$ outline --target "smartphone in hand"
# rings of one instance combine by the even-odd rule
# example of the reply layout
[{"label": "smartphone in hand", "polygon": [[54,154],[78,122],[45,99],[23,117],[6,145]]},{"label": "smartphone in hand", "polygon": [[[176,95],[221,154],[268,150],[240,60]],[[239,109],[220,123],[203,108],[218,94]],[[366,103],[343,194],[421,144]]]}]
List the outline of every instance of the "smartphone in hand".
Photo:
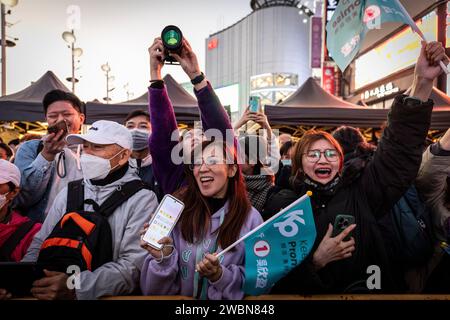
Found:
[{"label": "smartphone in hand", "polygon": [[181,214],[184,209],[184,203],[179,200],[171,195],[167,194],[162,200],[152,217],[149,223],[149,226],[147,230],[142,239],[152,247],[159,250],[162,248],[162,245],[157,242],[165,237],[169,236],[177,222]]},{"label": "smartphone in hand", "polygon": [[55,135],[59,133],[62,129],[63,130],[63,134],[61,137],[62,140],[67,134],[68,132],[68,126],[66,121],[65,120],[61,120],[52,126],[49,126],[47,130],[49,134],[50,134],[54,133]]},{"label": "smartphone in hand", "polygon": [[[332,237],[336,237],[338,235],[348,227],[356,222],[354,216],[341,214],[336,216],[334,224],[333,229]],[[352,235],[350,232],[344,239],[344,241],[349,241]]]},{"label": "smartphone in hand", "polygon": [[261,98],[257,96],[250,96],[249,101],[249,111],[255,113],[260,112],[261,110]]}]

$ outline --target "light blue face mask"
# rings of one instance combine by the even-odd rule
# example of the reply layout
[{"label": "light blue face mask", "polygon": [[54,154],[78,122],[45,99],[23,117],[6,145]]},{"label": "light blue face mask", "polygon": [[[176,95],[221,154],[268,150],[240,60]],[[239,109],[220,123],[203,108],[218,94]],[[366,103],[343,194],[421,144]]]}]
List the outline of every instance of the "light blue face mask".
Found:
[{"label": "light blue face mask", "polygon": [[292,160],[290,159],[282,159],[281,161],[284,167],[285,166],[292,166]]},{"label": "light blue face mask", "polygon": [[148,148],[148,142],[150,134],[148,131],[140,129],[132,129],[134,130],[130,130],[132,136],[133,142],[133,151],[140,151],[145,149]]}]

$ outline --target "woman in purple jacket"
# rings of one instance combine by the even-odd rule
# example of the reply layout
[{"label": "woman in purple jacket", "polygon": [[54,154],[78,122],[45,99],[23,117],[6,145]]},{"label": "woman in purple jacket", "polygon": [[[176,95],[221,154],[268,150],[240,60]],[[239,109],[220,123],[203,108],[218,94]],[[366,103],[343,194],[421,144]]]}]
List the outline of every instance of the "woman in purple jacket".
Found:
[{"label": "woman in purple jacket", "polygon": [[[252,207],[248,199],[245,184],[237,161],[235,145],[217,141],[206,141],[194,148],[192,155],[193,164],[185,167],[186,181],[187,185],[176,192],[175,196],[184,202],[185,208],[170,237],[165,237],[158,242],[164,245],[161,251],[152,248],[142,241],[140,245],[149,252],[141,272],[141,289],[145,295],[177,295],[192,296],[199,299],[242,299],[244,295],[242,288],[245,276],[244,271],[245,250],[242,242],[224,255],[222,260],[213,255],[228,246],[263,222],[257,210]],[[148,227],[148,223],[142,232],[143,235]]]},{"label": "woman in purple jacket", "polygon": [[[152,134],[149,140],[149,145],[152,155],[154,172],[156,179],[161,187],[163,194],[172,193],[185,183],[184,169],[181,161],[177,161],[180,152],[176,153],[179,135],[174,110],[169,98],[161,76],[161,70],[164,65],[165,58],[163,44],[161,38],[156,38],[149,50],[151,84],[149,88],[149,110],[152,128]],[[220,134],[222,140],[226,140],[228,135],[233,140],[234,134],[230,121],[226,112],[212,88],[201,71],[195,54],[187,41],[183,38],[183,44],[180,54],[171,54],[180,64],[182,68],[194,84],[194,89],[201,115],[202,127],[208,137],[208,129],[215,129],[215,134]],[[184,150],[186,154],[190,154],[189,150]]]}]

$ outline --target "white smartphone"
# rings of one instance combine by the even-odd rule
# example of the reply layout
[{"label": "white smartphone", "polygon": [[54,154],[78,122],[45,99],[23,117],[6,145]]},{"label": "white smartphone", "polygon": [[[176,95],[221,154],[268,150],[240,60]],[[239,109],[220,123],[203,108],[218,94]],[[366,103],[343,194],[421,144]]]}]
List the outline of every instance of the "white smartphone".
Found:
[{"label": "white smartphone", "polygon": [[179,200],[168,194],[164,196],[164,197],[150,220],[148,228],[142,239],[154,248],[160,250],[162,247],[162,245],[158,243],[159,240],[169,235],[176,224],[181,214],[184,209],[184,203]]}]

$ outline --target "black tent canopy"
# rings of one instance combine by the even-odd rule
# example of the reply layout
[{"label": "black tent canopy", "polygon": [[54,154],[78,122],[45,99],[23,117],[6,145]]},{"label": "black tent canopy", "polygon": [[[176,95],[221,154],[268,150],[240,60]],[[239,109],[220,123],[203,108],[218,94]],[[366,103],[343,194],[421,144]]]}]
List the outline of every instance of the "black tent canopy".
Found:
[{"label": "black tent canopy", "polygon": [[[265,112],[271,125],[293,125],[322,126],[336,126],[346,125],[363,128],[380,127],[387,118],[389,109],[376,109],[359,106],[342,100],[326,92],[311,76],[300,88],[284,101],[277,105],[265,105]],[[434,87],[431,97],[435,102],[435,106],[433,110],[431,129],[446,129],[450,127],[450,97]]]},{"label": "black tent canopy", "polygon": [[[137,98],[126,102],[115,104],[106,104],[95,102],[87,102],[87,123],[90,124],[98,120],[108,120],[115,121],[122,123],[129,112],[138,109],[148,111],[148,94],[147,92]],[[165,83],[169,97],[174,108],[176,117],[178,122],[181,123],[191,124],[195,121],[199,120],[199,112],[197,102],[197,100],[193,97],[182,87],[175,80],[169,73],[163,79]]]},{"label": "black tent canopy", "polygon": [[57,77],[52,71],[47,71],[43,76],[26,88],[18,92],[6,96],[0,97],[0,121],[45,121],[45,117],[42,104],[43,98],[47,92],[55,89],[59,89],[68,92],[70,91]]}]

